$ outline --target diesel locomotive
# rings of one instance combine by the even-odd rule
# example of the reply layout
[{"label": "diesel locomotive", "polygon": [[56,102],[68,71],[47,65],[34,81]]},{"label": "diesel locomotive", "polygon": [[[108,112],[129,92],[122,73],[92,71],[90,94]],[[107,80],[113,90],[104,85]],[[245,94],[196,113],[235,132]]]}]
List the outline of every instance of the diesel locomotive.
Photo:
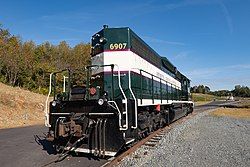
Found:
[{"label": "diesel locomotive", "polygon": [[[192,112],[193,110],[193,103],[190,99],[190,80],[179,71],[166,57],[162,57],[158,54],[128,27],[122,28],[110,28],[104,25],[103,29],[93,35],[91,41],[91,65],[78,70],[74,70],[68,69],[56,72],[50,74],[50,84],[48,97],[46,102],[45,119],[45,125],[49,128],[47,139],[53,142],[58,151],[64,150],[87,153],[93,154],[97,156],[115,156],[122,149],[146,136],[153,131],[170,123]],[[78,82],[81,84],[76,84],[76,73],[81,73],[85,75],[86,81]],[[59,79],[62,79],[62,90],[58,89],[57,83]],[[49,102],[52,94],[54,99]]]}]

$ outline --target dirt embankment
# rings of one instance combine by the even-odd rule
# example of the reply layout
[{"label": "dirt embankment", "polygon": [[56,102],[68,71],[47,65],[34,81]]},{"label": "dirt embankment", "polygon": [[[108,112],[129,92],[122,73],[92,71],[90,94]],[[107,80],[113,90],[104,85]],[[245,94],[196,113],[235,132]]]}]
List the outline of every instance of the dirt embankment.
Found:
[{"label": "dirt embankment", "polygon": [[42,124],[44,120],[44,111],[46,96],[34,93],[31,92],[17,87],[11,87],[0,83],[0,129],[5,128],[11,128],[21,126],[25,126],[38,124]]}]

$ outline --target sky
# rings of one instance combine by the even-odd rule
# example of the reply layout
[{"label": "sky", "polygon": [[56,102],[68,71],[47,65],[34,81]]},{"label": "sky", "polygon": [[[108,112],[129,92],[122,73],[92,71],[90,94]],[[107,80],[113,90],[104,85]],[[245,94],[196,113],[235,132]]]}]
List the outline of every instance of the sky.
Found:
[{"label": "sky", "polygon": [[2,0],[0,4],[0,23],[13,34],[20,36],[23,41],[33,40],[37,45],[47,41],[57,45],[61,41],[65,40],[72,46],[82,42],[89,43],[92,35],[101,29],[105,23],[111,27],[129,27],[135,32],[159,54],[166,57],[185,75],[191,79],[191,86],[202,84],[209,86],[211,90],[234,89],[235,85],[241,84],[250,87],[250,0],[157,0],[132,0],[122,1],[118,0],[110,1],[99,1],[93,0],[89,1],[79,0],[21,0]]}]

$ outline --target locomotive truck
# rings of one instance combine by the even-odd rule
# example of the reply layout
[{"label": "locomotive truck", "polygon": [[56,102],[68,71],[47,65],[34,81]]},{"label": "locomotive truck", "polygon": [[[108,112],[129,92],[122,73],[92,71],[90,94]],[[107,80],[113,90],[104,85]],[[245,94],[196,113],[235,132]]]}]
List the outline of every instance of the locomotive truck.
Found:
[{"label": "locomotive truck", "polygon": [[[94,154],[96,156],[114,156],[123,148],[143,138],[153,131],[166,125],[192,112],[193,110],[193,103],[190,99],[190,80],[179,71],[166,57],[162,57],[158,54],[128,27],[116,28],[110,28],[105,25],[101,30],[93,35],[91,41],[91,65],[84,67],[80,70],[72,70],[68,69],[56,72],[50,74],[50,82],[48,98],[46,102],[45,119],[45,125],[49,128],[47,139],[52,141],[57,150],[64,150]],[[85,75],[86,80],[77,85],[75,75],[79,71]],[[57,85],[59,78],[63,79],[62,83],[63,87],[60,91]],[[49,103],[50,95],[53,95],[53,100]],[[63,74],[63,77],[58,77],[59,74]]]}]

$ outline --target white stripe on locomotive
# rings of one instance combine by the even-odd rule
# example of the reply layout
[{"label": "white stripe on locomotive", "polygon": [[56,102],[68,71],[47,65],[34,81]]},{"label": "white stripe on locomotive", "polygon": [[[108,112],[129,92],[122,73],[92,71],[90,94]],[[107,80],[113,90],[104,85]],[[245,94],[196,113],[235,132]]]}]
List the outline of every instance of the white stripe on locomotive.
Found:
[{"label": "white stripe on locomotive", "polygon": [[[180,90],[181,90],[181,83],[175,79],[171,76],[164,72],[160,69],[139,56],[131,51],[112,51],[114,52],[108,51],[110,52],[104,52],[92,57],[92,65],[101,65],[116,64],[119,66],[119,70],[122,71],[128,71],[130,70],[139,74],[139,70],[137,69],[141,69],[150,73],[156,76],[160,75],[164,77],[163,79],[167,81],[169,86],[172,84],[175,87]],[[92,70],[93,75],[104,71],[107,72],[111,70],[109,66],[104,68],[100,68],[93,71]],[[148,74],[142,71],[142,75],[151,78],[151,75]],[[155,77],[154,76],[154,80],[159,81],[159,79]],[[116,67],[115,66],[114,71],[116,71]]]}]

